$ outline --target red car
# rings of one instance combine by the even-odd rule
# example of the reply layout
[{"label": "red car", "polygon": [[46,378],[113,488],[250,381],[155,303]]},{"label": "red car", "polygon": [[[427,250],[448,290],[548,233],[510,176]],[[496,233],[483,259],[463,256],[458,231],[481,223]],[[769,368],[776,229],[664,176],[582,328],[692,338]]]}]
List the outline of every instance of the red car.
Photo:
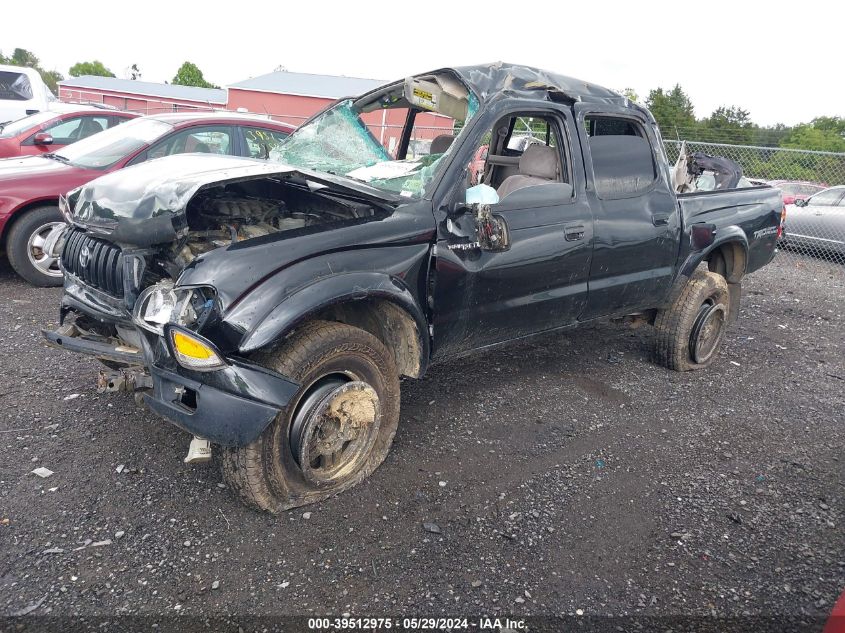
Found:
[{"label": "red car", "polygon": [[43,111],[0,126],[0,158],[34,155],[52,152],[138,116],[137,114],[88,106],[74,106],[66,104],[55,104],[56,110]]},{"label": "red car", "polygon": [[469,166],[471,185],[478,185],[483,174],[488,154],[488,145],[485,144],[480,146],[476,151],[471,160]]},{"label": "red car", "polygon": [[232,113],[174,113],[140,117],[70,145],[58,152],[26,157],[0,159],[0,241],[14,270],[30,283],[40,286],[59,286],[63,281],[57,258],[64,224],[58,205],[60,196],[104,174],[154,158],[186,152],[214,153],[268,159],[271,149],[293,131],[293,126],[257,117]]},{"label": "red car", "polygon": [[797,199],[805,200],[814,194],[819,192],[828,187],[824,184],[804,181],[774,180],[767,184],[781,190],[784,204],[794,204]]}]

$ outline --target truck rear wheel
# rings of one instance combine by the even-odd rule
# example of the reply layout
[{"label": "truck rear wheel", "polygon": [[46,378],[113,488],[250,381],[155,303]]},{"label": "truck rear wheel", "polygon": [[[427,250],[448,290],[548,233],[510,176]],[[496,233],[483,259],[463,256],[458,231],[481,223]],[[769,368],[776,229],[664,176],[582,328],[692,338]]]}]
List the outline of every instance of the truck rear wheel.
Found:
[{"label": "truck rear wheel", "polygon": [[222,463],[224,479],[250,506],[276,514],[294,507],[320,501],[352,487],[370,475],[385,460],[398,425],[400,402],[399,379],[393,356],[379,340],[364,330],[340,323],[316,321],[302,327],[276,351],[258,355],[257,362],[297,381],[301,386],[287,408],[279,414],[258,440],[244,447],[224,448]]},{"label": "truck rear wheel", "polygon": [[728,321],[729,297],[727,282],[721,275],[699,269],[695,271],[671,306],[658,312],[655,321],[654,357],[656,362],[676,371],[687,371],[708,367],[716,357],[720,348]]}]

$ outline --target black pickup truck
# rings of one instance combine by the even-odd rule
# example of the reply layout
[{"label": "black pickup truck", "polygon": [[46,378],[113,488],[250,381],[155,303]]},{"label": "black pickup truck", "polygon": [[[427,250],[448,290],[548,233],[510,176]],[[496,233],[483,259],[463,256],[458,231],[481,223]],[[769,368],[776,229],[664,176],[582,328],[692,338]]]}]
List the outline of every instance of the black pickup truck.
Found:
[{"label": "black pickup truck", "polygon": [[[256,508],[277,512],[333,495],[363,480],[385,459],[399,422],[400,377],[420,378],[436,360],[599,319],[622,318],[652,323],[656,362],[681,372],[710,365],[717,353],[729,322],[738,315],[742,277],[772,261],[783,218],[780,192],[766,186],[677,194],[690,175],[670,166],[655,120],[645,108],[599,86],[536,69],[502,64],[431,71],[389,84],[357,98],[342,99],[307,122],[278,147],[268,148],[269,162],[210,155],[182,155],[155,160],[105,176],[69,194],[60,205],[68,223],[61,259],[65,277],[59,330],[43,332],[50,344],[99,358],[108,368],[99,375],[102,390],[139,390],[147,407],[195,436],[193,440],[221,446],[224,479]],[[405,126],[375,128],[376,123],[399,116]],[[417,156],[420,140],[431,139],[429,154]],[[471,162],[485,155],[483,167],[470,170]]]}]

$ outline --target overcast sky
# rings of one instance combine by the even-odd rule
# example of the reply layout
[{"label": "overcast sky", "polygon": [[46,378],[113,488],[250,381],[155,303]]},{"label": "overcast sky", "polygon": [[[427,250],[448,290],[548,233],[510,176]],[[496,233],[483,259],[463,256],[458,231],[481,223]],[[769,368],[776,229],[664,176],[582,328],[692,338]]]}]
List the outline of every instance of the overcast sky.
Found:
[{"label": "overcast sky", "polygon": [[631,86],[644,100],[651,88],[683,85],[701,118],[720,105],[738,105],[748,110],[757,124],[799,123],[820,115],[845,116],[845,81],[842,76],[844,7],[841,2],[809,0],[782,5],[778,2],[619,2],[606,0],[578,2],[411,2],[371,0],[364,2],[210,2],[146,0],[138,3],[43,0],[37,4],[15,1],[4,4],[0,32],[0,50],[9,55],[16,46],[29,49],[41,59],[43,66],[66,74],[74,62],[99,59],[121,78],[132,63],[138,63],[145,81],[169,81],[184,60],[196,62],[208,80],[223,86],[282,67],[290,71],[345,75],[389,80],[445,66],[474,64],[500,60],[536,66],[620,90]]}]

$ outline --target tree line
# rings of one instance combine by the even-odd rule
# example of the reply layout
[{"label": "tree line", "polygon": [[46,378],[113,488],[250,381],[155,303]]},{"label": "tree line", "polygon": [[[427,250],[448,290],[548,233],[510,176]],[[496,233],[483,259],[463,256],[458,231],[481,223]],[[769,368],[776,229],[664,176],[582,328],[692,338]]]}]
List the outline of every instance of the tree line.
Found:
[{"label": "tree line", "polygon": [[[819,116],[809,122],[790,126],[779,123],[773,126],[762,126],[754,123],[748,110],[738,106],[720,106],[707,117],[699,119],[695,117],[692,101],[680,85],[676,84],[671,90],[657,88],[650,91],[644,103],[653,114],[666,140],[682,140],[703,142],[837,152],[845,152],[845,118],[834,116]],[[629,88],[621,92],[635,101],[639,100],[635,92]]]},{"label": "tree line", "polygon": [[[42,67],[39,58],[32,52],[22,48],[15,48],[10,56],[5,56],[0,50],[0,64],[29,67],[38,71],[46,85],[54,94],[58,95],[58,83],[65,78],[63,74],[55,70],[48,70]],[[202,72],[193,62],[185,61],[179,68],[170,83],[176,85],[192,86],[206,88],[219,88],[219,86],[207,81],[204,77]],[[99,60],[77,62],[69,68],[68,73],[70,77],[89,75],[109,77],[117,76]],[[125,70],[126,79],[141,80],[142,74],[136,62]]]},{"label": "tree line", "polygon": [[[692,101],[679,84],[670,89],[656,88],[650,91],[644,103],[652,112],[665,139],[812,150],[843,153],[845,149],[845,118],[834,116],[819,116],[807,123],[788,126],[780,123],[773,126],[762,126],[753,122],[749,111],[735,105],[719,107],[706,118],[699,119],[695,117]],[[45,83],[54,94],[58,93],[58,82],[65,78],[59,71],[42,68],[37,55],[25,49],[16,48],[8,58],[0,50],[0,64],[32,67],[40,73]],[[220,88],[205,79],[201,70],[193,62],[185,61],[178,69],[170,84],[211,88]],[[86,75],[115,77],[115,73],[98,60],[76,62],[68,71],[71,78]],[[133,64],[124,72],[127,78],[135,80],[141,79],[142,74],[137,64]],[[621,92],[635,102],[640,97],[629,87]]]}]

